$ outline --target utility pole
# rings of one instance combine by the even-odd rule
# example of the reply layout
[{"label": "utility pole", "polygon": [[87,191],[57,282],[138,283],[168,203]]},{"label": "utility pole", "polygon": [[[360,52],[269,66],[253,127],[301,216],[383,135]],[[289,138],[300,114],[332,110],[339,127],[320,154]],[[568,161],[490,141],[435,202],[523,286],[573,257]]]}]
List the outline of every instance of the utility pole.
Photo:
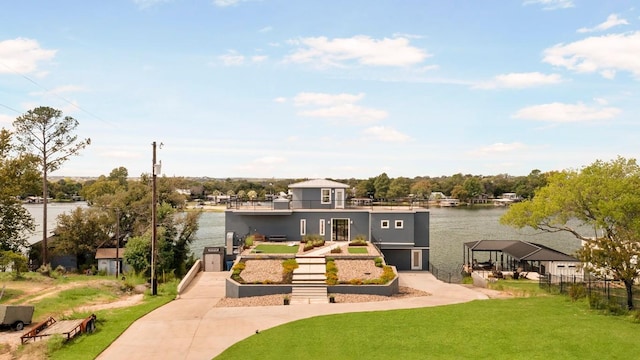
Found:
[{"label": "utility pole", "polygon": [[152,295],[157,295],[157,277],[156,273],[157,241],[157,211],[156,207],[157,207],[156,170],[157,165],[156,162],[156,143],[155,140],[152,144],[153,150],[152,182],[152,232],[151,255],[151,285]]},{"label": "utility pole", "polygon": [[116,263],[115,276],[116,280],[118,279],[119,275],[120,266],[119,251],[119,246],[120,242],[119,235],[120,237],[119,231],[119,227],[120,215],[119,208],[115,208],[116,218]]}]

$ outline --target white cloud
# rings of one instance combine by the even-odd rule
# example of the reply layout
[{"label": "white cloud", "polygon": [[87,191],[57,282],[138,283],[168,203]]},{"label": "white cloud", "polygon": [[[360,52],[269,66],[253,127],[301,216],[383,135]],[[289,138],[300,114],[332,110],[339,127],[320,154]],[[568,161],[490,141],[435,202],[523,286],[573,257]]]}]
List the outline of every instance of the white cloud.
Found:
[{"label": "white cloud", "polygon": [[382,126],[374,126],[364,130],[363,133],[372,140],[382,141],[387,142],[403,142],[411,140],[409,136],[400,132],[394,128]]},{"label": "white cloud", "polygon": [[0,128],[3,127],[7,128],[9,129],[12,125],[12,124],[15,119],[15,117],[12,117],[8,115],[2,114],[0,114]]},{"label": "white cloud", "polygon": [[616,26],[621,25],[629,25],[629,22],[627,20],[619,18],[617,14],[610,14],[605,21],[592,28],[581,28],[576,31],[579,33],[586,33],[591,32],[604,31]]},{"label": "white cloud", "polygon": [[430,56],[426,51],[410,45],[407,38],[400,37],[391,39],[387,38],[379,40],[360,35],[349,38],[341,38],[329,39],[325,37],[318,37],[302,38],[288,42],[299,47],[292,54],[286,57],[285,61],[296,63],[310,63],[319,66],[345,66],[349,62],[356,62],[362,65],[379,66],[408,66],[420,63]]},{"label": "white cloud", "polygon": [[269,32],[273,30],[273,27],[271,26],[268,26],[264,27],[257,31],[260,33],[264,33]]},{"label": "white cloud", "polygon": [[288,101],[287,100],[285,97],[278,97],[274,99],[274,102],[280,103],[284,103]]},{"label": "white cloud", "polygon": [[345,93],[337,94],[317,93],[303,92],[296,95],[293,99],[296,106],[305,106],[309,105],[328,106],[342,104],[347,104],[356,102],[364,98],[365,95],[363,93],[355,94],[349,94]]},{"label": "white cloud", "polygon": [[388,116],[387,111],[364,107],[354,104],[363,99],[365,95],[363,93],[355,94],[342,93],[338,94],[304,92],[296,95],[293,99],[294,105],[300,107],[319,107],[314,109],[304,110],[298,112],[299,116],[324,118],[331,119],[344,119],[352,123],[368,123],[380,121]]},{"label": "white cloud", "polygon": [[545,104],[526,107],[518,111],[512,116],[513,118],[562,123],[591,121],[602,120],[607,120],[613,118],[619,114],[622,110],[612,107],[600,107],[588,106],[582,103],[572,104],[556,103]]},{"label": "white cloud", "polygon": [[546,85],[556,84],[562,82],[563,80],[561,76],[557,74],[550,74],[548,75],[537,72],[531,72],[527,73],[513,73],[498,75],[491,81],[474,85],[473,88],[484,89],[507,88],[525,88]]},{"label": "white cloud", "polygon": [[173,1],[171,0],[133,0],[134,3],[141,9],[145,9],[161,3],[167,3]]},{"label": "white cloud", "polygon": [[525,0],[522,5],[540,4],[544,10],[550,10],[565,9],[569,8],[574,7],[573,0]]},{"label": "white cloud", "polygon": [[213,3],[215,5],[219,7],[226,7],[235,5],[241,2],[243,0],[214,0]]},{"label": "white cloud", "polygon": [[4,66],[0,66],[0,73],[6,73],[17,72],[23,74],[37,72],[39,62],[52,59],[56,55],[56,50],[50,50],[42,49],[36,40],[23,38],[17,38],[15,39],[0,41],[0,58]]},{"label": "white cloud", "polygon": [[45,92],[33,92],[28,95],[37,95],[35,96],[44,95],[58,95],[66,93],[78,92],[87,91],[84,87],[76,85],[63,85],[65,86],[60,86],[53,89],[51,89]]},{"label": "white cloud", "polygon": [[252,56],[251,59],[252,62],[257,63],[263,62],[268,59],[268,56],[264,55],[254,55],[256,56]]},{"label": "white cloud", "polygon": [[218,56],[218,59],[222,61],[222,63],[226,66],[238,66],[243,64],[245,59],[246,58],[242,55],[233,50],[231,50],[226,54]]},{"label": "white cloud", "polygon": [[274,156],[267,156],[265,157],[259,158],[255,160],[254,159],[254,163],[261,164],[269,165],[274,164],[278,164],[286,162],[286,158],[282,157]]},{"label": "white cloud", "polygon": [[636,77],[640,77],[640,32],[636,31],[631,33],[606,35],[588,38],[568,44],[558,44],[545,50],[543,61],[555,66],[563,67],[577,72],[586,73],[600,72],[605,78],[611,78],[617,70],[632,72]]},{"label": "white cloud", "polygon": [[512,143],[495,143],[478,149],[473,152],[475,154],[480,154],[484,155],[488,154],[505,153],[512,153],[510,152],[526,149],[526,145],[518,142]]},{"label": "white cloud", "polygon": [[352,104],[343,104],[330,107],[303,111],[298,112],[298,115],[308,117],[315,117],[337,119],[346,119],[352,122],[359,123],[366,123],[375,122],[383,119],[388,116],[387,112],[382,110],[367,108]]},{"label": "white cloud", "polygon": [[597,104],[602,105],[608,105],[608,100],[607,100],[604,98],[595,98],[593,99]]}]

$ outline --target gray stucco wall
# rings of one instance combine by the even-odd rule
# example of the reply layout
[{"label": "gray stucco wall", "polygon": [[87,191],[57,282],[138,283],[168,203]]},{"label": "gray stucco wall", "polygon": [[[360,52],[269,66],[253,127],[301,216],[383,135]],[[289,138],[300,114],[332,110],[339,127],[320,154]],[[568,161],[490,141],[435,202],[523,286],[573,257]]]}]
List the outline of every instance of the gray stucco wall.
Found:
[{"label": "gray stucco wall", "polygon": [[415,246],[426,247],[430,246],[430,237],[429,233],[430,219],[430,213],[427,211],[419,211],[415,213],[414,220],[414,232]]},{"label": "gray stucco wall", "polygon": [[368,222],[369,216],[368,212],[362,211],[340,211],[332,210],[330,211],[293,211],[292,213],[284,215],[265,215],[264,213],[257,215],[253,215],[244,213],[229,211],[225,212],[225,227],[227,232],[232,231],[241,237],[249,233],[259,233],[265,235],[285,235],[287,239],[297,241],[301,240],[300,229],[300,220],[305,218],[306,224],[306,234],[320,234],[320,219],[324,219],[325,231],[325,240],[331,240],[331,219],[349,219],[349,236],[351,240],[360,234],[365,235],[368,239],[369,227]]},{"label": "gray stucco wall", "polygon": [[[386,264],[392,264],[396,266],[397,270],[402,271],[411,270],[411,253],[412,249],[382,249],[385,259]],[[429,249],[422,249],[422,271],[429,271]]]},{"label": "gray stucco wall", "polygon": [[[372,236],[376,241],[384,243],[413,244],[414,242],[414,212],[395,212],[391,211],[389,212],[375,212],[371,214],[371,223],[372,221],[371,232]],[[389,228],[382,228],[382,221],[384,220],[389,222]],[[402,228],[398,228],[395,226],[397,221],[401,220],[403,223]]]}]

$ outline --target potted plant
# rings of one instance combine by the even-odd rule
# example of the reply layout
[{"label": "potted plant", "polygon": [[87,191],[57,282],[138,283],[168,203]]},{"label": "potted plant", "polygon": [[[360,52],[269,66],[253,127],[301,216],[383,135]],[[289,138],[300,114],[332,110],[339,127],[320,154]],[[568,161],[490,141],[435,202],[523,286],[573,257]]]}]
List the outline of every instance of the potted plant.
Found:
[{"label": "potted plant", "polygon": [[331,294],[329,296],[329,302],[331,303],[335,303],[335,295]]},{"label": "potted plant", "polygon": [[284,295],[283,300],[283,304],[285,305],[289,305],[290,303],[290,299],[289,295]]}]

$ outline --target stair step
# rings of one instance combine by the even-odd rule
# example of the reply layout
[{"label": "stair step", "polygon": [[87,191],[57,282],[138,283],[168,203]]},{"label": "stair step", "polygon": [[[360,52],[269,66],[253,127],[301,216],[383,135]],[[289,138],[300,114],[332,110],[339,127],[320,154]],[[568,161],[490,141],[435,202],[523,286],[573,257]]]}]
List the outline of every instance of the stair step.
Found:
[{"label": "stair step", "polygon": [[292,296],[327,296],[327,292],[326,289],[323,291],[319,291],[321,292],[315,291],[302,291],[292,292]]},{"label": "stair step", "polygon": [[326,285],[326,280],[302,280],[304,281],[298,280],[294,280],[293,279],[292,284],[309,285],[315,285],[313,284],[322,285]]},{"label": "stair step", "polygon": [[326,264],[326,261],[324,257],[296,257],[296,261],[299,265],[302,264]]},{"label": "stair step", "polygon": [[300,273],[302,274],[306,273],[315,274],[324,274],[326,271],[326,266],[323,264],[313,264],[309,265],[303,264],[304,265],[299,265],[299,267],[295,269],[294,269],[293,273],[296,274]]},{"label": "stair step", "polygon": [[308,280],[326,280],[326,277],[324,273],[320,274],[308,274],[310,273],[296,274],[294,272],[293,276],[293,280],[303,281]]}]

